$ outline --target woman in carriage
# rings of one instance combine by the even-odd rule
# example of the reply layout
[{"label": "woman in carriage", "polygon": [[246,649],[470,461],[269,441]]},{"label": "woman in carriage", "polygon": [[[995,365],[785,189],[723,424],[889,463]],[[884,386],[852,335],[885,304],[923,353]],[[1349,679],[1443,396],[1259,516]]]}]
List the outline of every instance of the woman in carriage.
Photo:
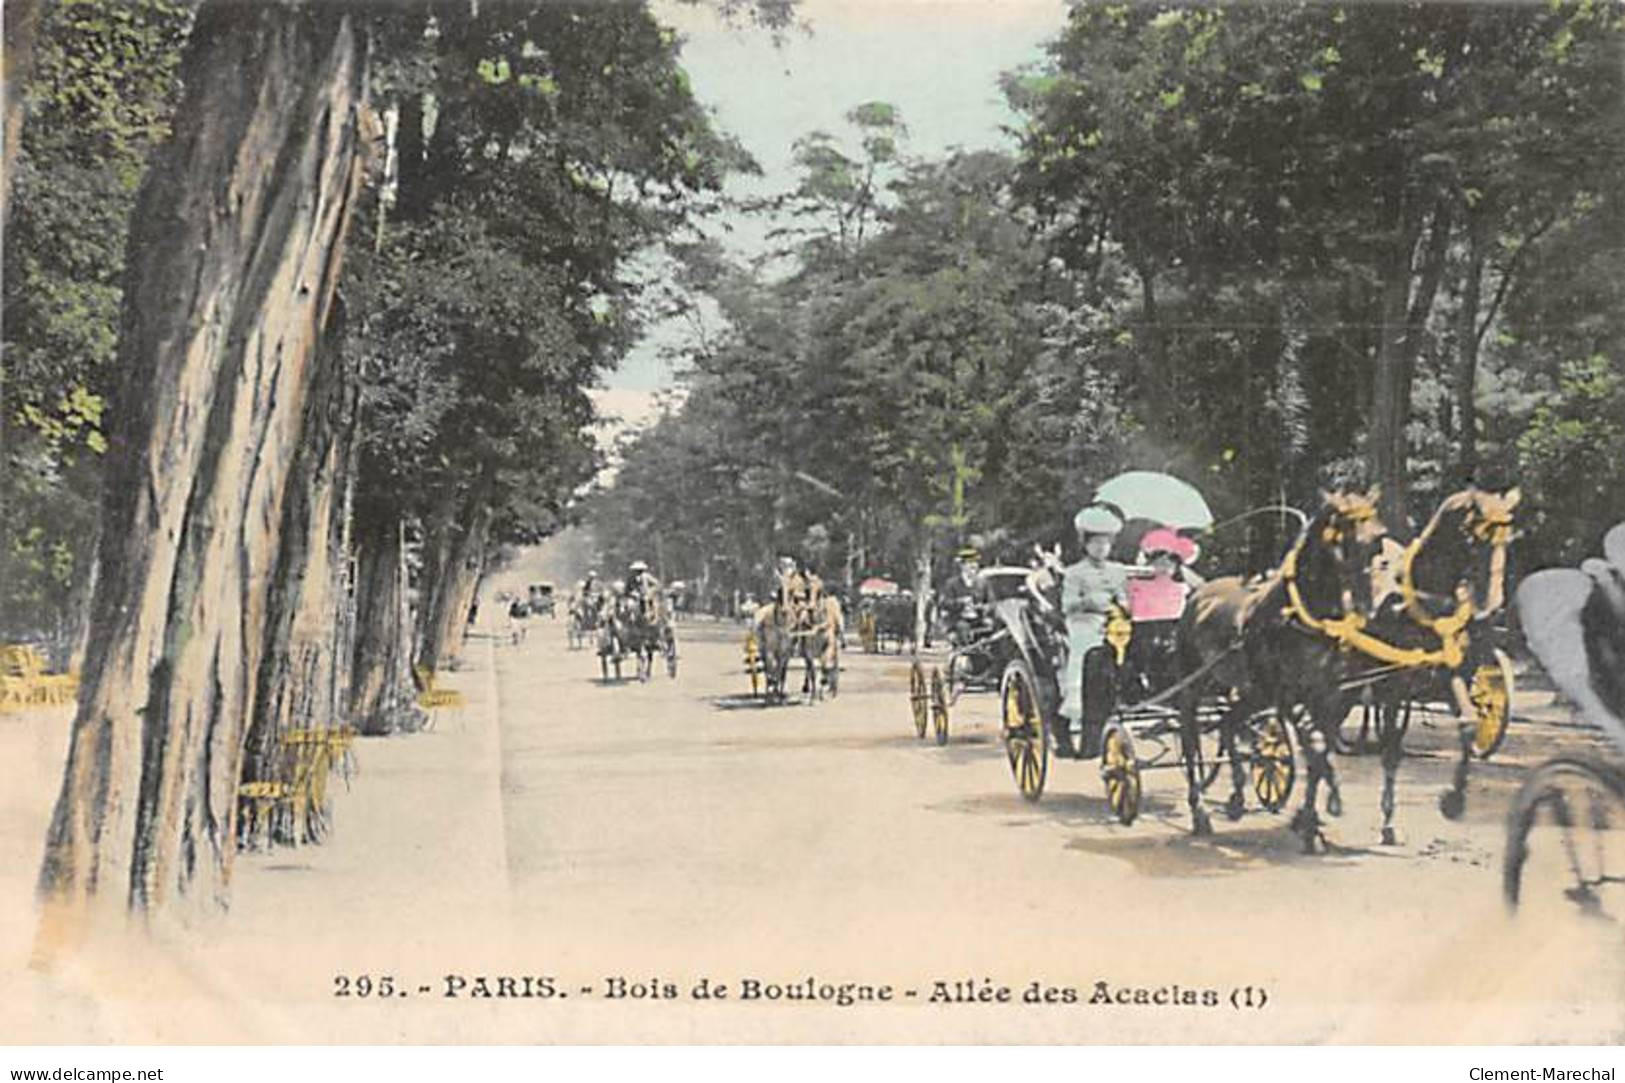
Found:
[{"label": "woman in carriage", "polygon": [[1127,587],[1128,612],[1134,628],[1127,651],[1128,686],[1119,693],[1133,699],[1147,698],[1172,685],[1177,678],[1177,627],[1190,593],[1203,582],[1189,566],[1197,558],[1197,545],[1190,539],[1162,526],[1148,531],[1138,543],[1140,565]]},{"label": "woman in carriage", "polygon": [[[1067,629],[1068,651],[1062,682],[1062,700],[1059,711],[1068,724],[1058,728],[1055,735],[1059,753],[1064,756],[1078,755],[1087,758],[1097,755],[1111,694],[1109,670],[1104,667],[1104,655],[1090,653],[1106,644],[1107,623],[1114,607],[1127,608],[1131,567],[1111,560],[1111,549],[1124,523],[1115,513],[1102,506],[1089,506],[1078,513],[1073,522],[1084,550],[1081,560],[1065,568],[1062,583],[1061,608]],[[1082,722],[1082,747],[1075,753],[1072,746],[1070,724]]]}]

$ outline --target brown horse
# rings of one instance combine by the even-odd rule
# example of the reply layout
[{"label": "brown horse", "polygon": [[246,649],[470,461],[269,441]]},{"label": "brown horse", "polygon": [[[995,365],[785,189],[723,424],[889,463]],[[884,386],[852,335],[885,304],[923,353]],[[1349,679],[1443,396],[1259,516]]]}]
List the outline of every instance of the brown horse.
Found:
[{"label": "brown horse", "polygon": [[[1221,745],[1238,746],[1241,726],[1256,713],[1273,709],[1285,724],[1308,723],[1300,738],[1309,769],[1305,803],[1293,817],[1293,828],[1302,836],[1306,853],[1323,841],[1316,805],[1319,782],[1326,780],[1330,792],[1329,809],[1336,816],[1341,807],[1329,755],[1330,735],[1339,723],[1340,647],[1324,630],[1368,610],[1371,604],[1370,563],[1386,533],[1376,509],[1377,491],[1364,494],[1323,493],[1323,507],[1305,526],[1279,568],[1251,582],[1235,576],[1212,580],[1195,591],[1180,622],[1179,647],[1182,670],[1190,682],[1181,696],[1181,730],[1193,832],[1201,836],[1213,831],[1202,797],[1198,703],[1201,696],[1228,693],[1232,700],[1221,721]],[[1241,815],[1245,772],[1239,757],[1231,755],[1234,791],[1229,806],[1232,817]]]},{"label": "brown horse", "polygon": [[1450,789],[1440,796],[1440,808],[1447,818],[1456,819],[1465,811],[1465,791],[1474,745],[1477,711],[1468,683],[1479,668],[1494,661],[1482,624],[1505,605],[1507,551],[1512,535],[1513,514],[1521,495],[1518,489],[1497,493],[1472,488],[1446,497],[1421,533],[1398,553],[1387,575],[1375,582],[1376,612],[1367,630],[1379,645],[1378,650],[1356,648],[1349,657],[1354,671],[1388,663],[1397,671],[1372,685],[1384,775],[1382,843],[1394,845],[1395,788],[1410,701],[1429,698],[1443,670],[1446,674],[1458,720],[1460,752]]}]

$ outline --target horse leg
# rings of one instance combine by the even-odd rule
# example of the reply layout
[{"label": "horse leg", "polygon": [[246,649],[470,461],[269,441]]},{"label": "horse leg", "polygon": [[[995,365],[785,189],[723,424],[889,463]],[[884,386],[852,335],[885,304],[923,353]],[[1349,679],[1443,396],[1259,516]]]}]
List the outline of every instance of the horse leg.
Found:
[{"label": "horse leg", "polygon": [[1237,744],[1243,719],[1243,703],[1239,701],[1227,710],[1220,723],[1220,756],[1229,756],[1232,791],[1226,803],[1226,816],[1233,821],[1241,819],[1246,809],[1245,787],[1248,779],[1246,767],[1237,751]]},{"label": "horse leg", "polygon": [[1317,843],[1324,843],[1317,806],[1319,784],[1326,771],[1327,743],[1324,731],[1317,726],[1312,726],[1302,744],[1308,769],[1308,778],[1304,803],[1293,817],[1291,827],[1301,837],[1304,854],[1315,854]]},{"label": "horse leg", "polygon": [[1381,844],[1387,846],[1397,845],[1396,833],[1393,827],[1397,773],[1402,757],[1402,730],[1399,723],[1400,707],[1397,703],[1383,702],[1378,705],[1378,736],[1384,775],[1381,803],[1383,822],[1381,830]]},{"label": "horse leg", "polygon": [[1453,821],[1461,818],[1465,811],[1466,803],[1466,788],[1473,749],[1476,726],[1475,709],[1471,703],[1464,679],[1458,674],[1453,674],[1451,683],[1457,704],[1459,755],[1454,770],[1451,788],[1443,793],[1439,800],[1440,809],[1445,818]]},{"label": "horse leg", "polygon": [[1187,780],[1187,799],[1191,817],[1193,835],[1200,837],[1213,835],[1211,819],[1204,806],[1203,790],[1200,775],[1200,719],[1194,697],[1186,695],[1181,705],[1181,736],[1184,767]]}]

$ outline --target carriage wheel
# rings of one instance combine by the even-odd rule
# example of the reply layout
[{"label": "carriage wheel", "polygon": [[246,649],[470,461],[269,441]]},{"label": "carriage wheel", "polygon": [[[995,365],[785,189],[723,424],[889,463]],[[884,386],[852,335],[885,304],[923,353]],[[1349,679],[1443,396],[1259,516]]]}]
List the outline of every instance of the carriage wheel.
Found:
[{"label": "carriage wheel", "polygon": [[926,680],[923,668],[917,660],[911,665],[910,676],[910,701],[912,718],[917,738],[924,739],[928,724],[928,694]]},{"label": "carriage wheel", "polygon": [[931,677],[931,712],[936,743],[940,746],[946,745],[949,734],[949,712],[946,686],[942,670],[938,667],[933,667]]},{"label": "carriage wheel", "polygon": [[1469,695],[1477,714],[1473,745],[1474,752],[1480,758],[1487,759],[1496,752],[1504,740],[1510,719],[1510,710],[1515,688],[1511,659],[1502,651],[1495,649],[1493,659],[1480,664],[1474,671],[1469,690]]},{"label": "carriage wheel", "polygon": [[1130,825],[1137,816],[1141,798],[1141,781],[1139,765],[1134,753],[1132,740],[1126,727],[1121,722],[1114,720],[1107,724],[1103,742],[1101,770],[1109,807],[1123,825]]},{"label": "carriage wheel", "polygon": [[1507,847],[1503,867],[1503,892],[1509,909],[1540,904],[1618,922],[1625,921],[1625,773],[1599,761],[1566,757],[1540,765],[1520,789],[1509,816]]},{"label": "carriage wheel", "polygon": [[1047,776],[1049,753],[1048,725],[1039,704],[1036,682],[1025,662],[1015,661],[1008,666],[1001,682],[1002,736],[1011,770],[1022,796],[1031,803],[1041,798]]},{"label": "carriage wheel", "polygon": [[1279,812],[1288,801],[1295,781],[1295,750],[1291,727],[1274,716],[1253,728],[1249,761],[1249,771],[1254,793],[1262,807],[1271,812]]}]

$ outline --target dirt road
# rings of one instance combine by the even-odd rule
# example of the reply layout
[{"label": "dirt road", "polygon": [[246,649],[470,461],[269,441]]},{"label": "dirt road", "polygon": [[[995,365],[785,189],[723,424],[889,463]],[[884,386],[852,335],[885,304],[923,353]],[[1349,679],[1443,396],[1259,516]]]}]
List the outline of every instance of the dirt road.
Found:
[{"label": "dirt road", "polygon": [[[1498,760],[1476,766],[1468,818],[1446,823],[1434,803],[1447,778],[1454,725],[1415,725],[1401,779],[1400,847],[1378,847],[1378,766],[1373,756],[1342,759],[1347,814],[1331,824],[1332,853],[1304,857],[1282,817],[1254,811],[1238,824],[1218,817],[1216,838],[1190,838],[1178,772],[1149,773],[1142,819],[1128,828],[1111,821],[1093,763],[1057,762],[1044,800],[1031,806],[1018,797],[997,739],[995,696],[962,698],[947,748],[916,740],[909,723],[905,661],[849,652],[838,699],[766,708],[743,694],[738,626],[700,621],[685,624],[679,677],[603,683],[590,653],[566,651],[558,625],[536,621],[525,644],[498,653],[507,859],[516,919],[553,968],[572,977],[671,981],[686,990],[699,976],[892,984],[905,992],[902,1006],[796,1019],[795,1032],[824,1037],[875,1019],[903,1020],[914,1036],[1093,1040],[1474,1041],[1603,1039],[1622,1035],[1619,931],[1509,923],[1497,895],[1504,814],[1525,762],[1578,735],[1546,726],[1514,733]],[[948,1007],[928,1003],[940,980],[951,994],[1008,986],[1017,1001],[1033,982],[1089,1000],[1145,993],[1151,1000],[1220,999],[1223,1005]],[[1263,1011],[1236,1011],[1231,993],[1249,986],[1269,991]]]},{"label": "dirt road", "polygon": [[65,717],[7,719],[0,741],[17,770],[4,802],[0,928],[12,1040],[395,1042],[671,1041],[1418,1042],[1617,1041],[1625,1037],[1625,948],[1618,928],[1561,916],[1506,918],[1498,894],[1504,813],[1526,764],[1586,741],[1537,695],[1520,696],[1519,710],[1551,721],[1516,726],[1496,760],[1476,766],[1467,819],[1446,823],[1434,805],[1450,766],[1451,727],[1414,725],[1400,787],[1401,846],[1379,847],[1375,757],[1341,759],[1347,813],[1331,823],[1332,853],[1304,857],[1283,816],[1254,812],[1203,840],[1189,837],[1177,773],[1148,774],[1142,819],[1129,828],[1110,820],[1094,764],[1055,763],[1044,800],[1031,806],[1017,795],[996,736],[994,696],[966,696],[946,748],[915,739],[908,712],[906,661],[848,652],[838,699],[766,708],[747,697],[736,624],[684,622],[678,677],[604,683],[590,652],[568,650],[561,620],[532,619],[524,643],[499,638],[506,621],[493,617],[470,644],[467,668],[451,678],[467,699],[425,735],[361,743],[361,772],[337,801],[335,834],[326,845],[242,858],[232,912],[183,938],[85,970],[23,975],[30,928],[29,888],[59,767]]}]

